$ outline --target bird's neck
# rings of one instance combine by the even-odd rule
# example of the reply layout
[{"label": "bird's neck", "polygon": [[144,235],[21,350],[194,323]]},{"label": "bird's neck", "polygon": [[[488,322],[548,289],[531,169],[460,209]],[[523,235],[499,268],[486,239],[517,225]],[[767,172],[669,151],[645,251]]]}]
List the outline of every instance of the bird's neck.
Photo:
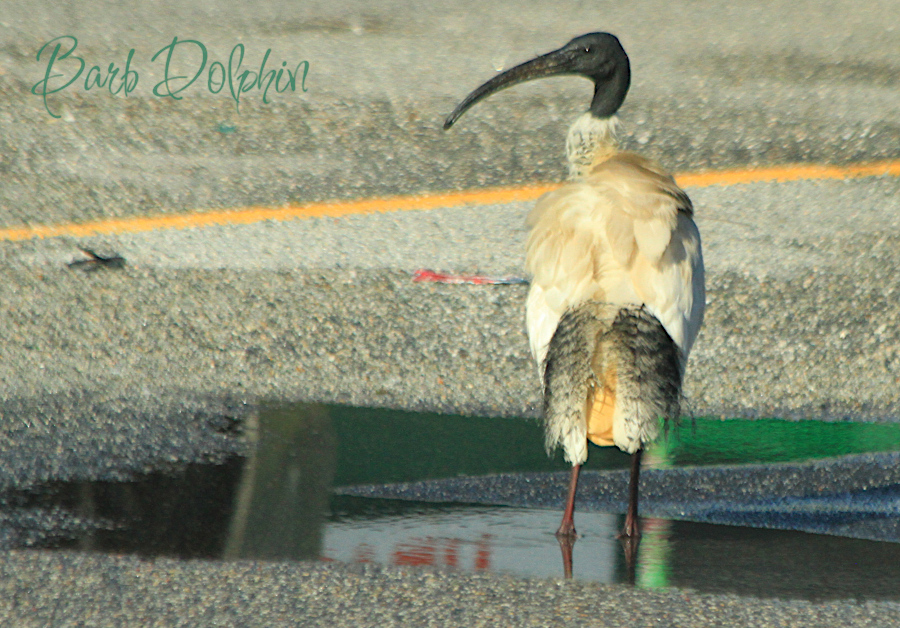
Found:
[{"label": "bird's neck", "polygon": [[616,116],[601,118],[594,116],[591,112],[587,112],[577,119],[572,125],[569,130],[566,142],[566,149],[571,179],[576,179],[585,175],[593,165],[600,163],[608,159],[618,152],[616,133],[618,125],[618,120]]}]

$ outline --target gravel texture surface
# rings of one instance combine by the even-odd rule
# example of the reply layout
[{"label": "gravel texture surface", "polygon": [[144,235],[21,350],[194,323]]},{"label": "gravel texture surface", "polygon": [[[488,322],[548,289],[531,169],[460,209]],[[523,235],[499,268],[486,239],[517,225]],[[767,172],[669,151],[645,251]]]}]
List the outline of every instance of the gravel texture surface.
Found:
[{"label": "gravel texture surface", "polygon": [[[545,581],[386,568],[245,562],[219,563],[162,560],[144,561],[128,557],[107,558],[80,554],[44,554],[13,552],[0,568],[0,613],[13,625],[27,628],[42,626],[436,626],[746,626],[751,627],[794,626],[830,628],[834,626],[893,626],[900,604],[880,602],[821,602],[754,600],[732,595],[706,595],[674,590],[637,590],[624,586],[599,586],[581,582]],[[47,604],[46,590],[65,591],[65,595]]]}]

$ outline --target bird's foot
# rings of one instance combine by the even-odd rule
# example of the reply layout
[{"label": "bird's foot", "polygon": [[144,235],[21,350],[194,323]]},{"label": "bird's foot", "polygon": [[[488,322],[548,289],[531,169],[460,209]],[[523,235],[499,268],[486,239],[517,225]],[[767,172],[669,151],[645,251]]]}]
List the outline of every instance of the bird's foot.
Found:
[{"label": "bird's foot", "polygon": [[616,537],[621,540],[625,538],[631,538],[637,540],[639,540],[641,536],[640,525],[640,520],[630,507],[629,510],[626,514],[623,531]]},{"label": "bird's foot", "polygon": [[632,536],[623,533],[617,536],[623,548],[626,568],[626,581],[630,584],[634,585],[636,577],[636,558],[638,549],[640,542],[640,535]]},{"label": "bird's foot", "polygon": [[635,581],[635,571],[637,551],[640,543],[641,535],[638,518],[630,513],[626,515],[624,530],[617,537],[623,548],[626,564],[627,581],[633,585]]},{"label": "bird's foot", "polygon": [[573,522],[564,522],[557,531],[556,536],[561,550],[564,570],[564,575],[566,579],[571,579],[573,574],[573,551],[577,536]]},{"label": "bird's foot", "polygon": [[573,521],[563,521],[558,530],[556,531],[555,536],[560,540],[564,538],[569,539],[574,542],[578,535],[575,529]]}]

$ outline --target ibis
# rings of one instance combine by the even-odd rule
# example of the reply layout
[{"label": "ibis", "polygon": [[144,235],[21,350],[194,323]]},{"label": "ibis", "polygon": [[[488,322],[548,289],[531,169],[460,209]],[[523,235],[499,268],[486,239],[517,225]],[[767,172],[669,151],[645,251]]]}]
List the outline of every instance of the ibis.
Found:
[{"label": "ibis", "polygon": [[700,233],[694,222],[692,202],[667,171],[651,159],[617,148],[617,113],[630,86],[630,61],[617,36],[600,32],[578,36],[559,49],[537,57],[495,76],[468,95],[447,118],[443,128],[448,129],[467,109],[489,95],[520,82],[556,75],[579,75],[595,83],[590,108],[571,125],[565,142],[570,176],[564,184],[540,198],[529,215],[525,265],[531,279],[525,315],[530,347],[542,381],[547,453],[560,446],[572,469],[562,522],[556,534],[571,566],[571,550],[576,538],[573,513],[579,472],[588,455],[588,441],[601,446],[616,446],[631,455],[629,498],[622,539],[635,545],[640,535],[638,516],[638,485],[642,450],[659,436],[662,422],[678,417],[685,364],[702,322],[706,302]]}]

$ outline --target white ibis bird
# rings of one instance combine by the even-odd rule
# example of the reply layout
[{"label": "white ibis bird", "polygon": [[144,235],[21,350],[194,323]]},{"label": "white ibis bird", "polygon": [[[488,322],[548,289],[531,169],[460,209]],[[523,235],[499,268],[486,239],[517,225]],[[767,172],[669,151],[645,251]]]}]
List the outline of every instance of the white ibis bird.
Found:
[{"label": "white ibis bird", "polygon": [[635,542],[640,534],[637,517],[638,481],[642,449],[659,435],[661,420],[678,417],[683,373],[689,353],[702,323],[705,305],[704,271],[699,232],[693,220],[693,205],[668,172],[652,160],[616,148],[616,115],[630,86],[630,62],[618,39],[610,33],[591,33],[576,38],[560,48],[497,75],[467,96],[448,117],[443,128],[449,128],[469,107],[494,92],[520,82],[553,75],[579,75],[595,82],[590,108],[570,127],[565,145],[571,174],[567,183],[540,198],[527,220],[531,229],[526,252],[526,267],[532,278],[525,319],[531,348],[542,378],[547,452],[561,446],[573,467],[566,506],[557,537],[569,546],[569,567],[575,535],[573,512],[579,469],[588,457],[588,440],[600,446],[616,446],[632,455],[629,503],[622,537]]}]

